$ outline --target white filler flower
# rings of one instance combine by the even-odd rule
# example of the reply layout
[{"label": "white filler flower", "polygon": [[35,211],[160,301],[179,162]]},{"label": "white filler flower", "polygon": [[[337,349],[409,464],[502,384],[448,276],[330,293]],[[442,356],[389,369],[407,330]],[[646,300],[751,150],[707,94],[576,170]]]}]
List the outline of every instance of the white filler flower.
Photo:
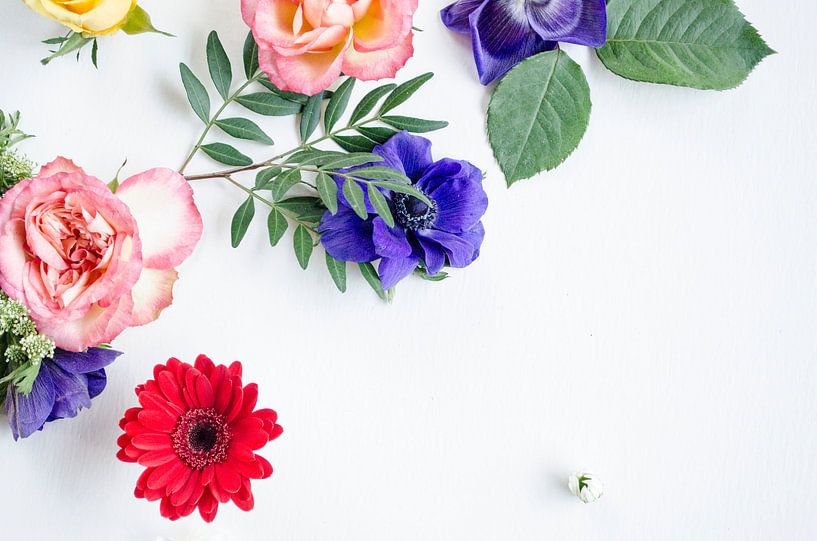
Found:
[{"label": "white filler flower", "polygon": [[599,499],[603,494],[603,485],[592,473],[586,472],[578,472],[571,475],[568,480],[568,486],[572,494],[576,496],[584,503],[590,503]]}]

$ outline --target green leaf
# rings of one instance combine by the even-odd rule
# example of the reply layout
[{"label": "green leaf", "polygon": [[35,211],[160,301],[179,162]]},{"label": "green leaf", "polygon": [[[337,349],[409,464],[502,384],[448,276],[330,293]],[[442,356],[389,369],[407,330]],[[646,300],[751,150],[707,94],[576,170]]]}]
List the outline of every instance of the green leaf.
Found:
[{"label": "green leaf", "polygon": [[275,94],[263,92],[258,93],[253,93],[237,97],[235,101],[250,110],[256,113],[267,116],[287,116],[297,114],[303,109],[299,103],[287,100]]},{"label": "green leaf", "polygon": [[354,110],[350,119],[350,124],[355,124],[361,120],[372,111],[381,98],[395,89],[397,85],[393,84],[387,84],[382,86],[378,87],[366,94],[362,100],[358,104]]},{"label": "green leaf", "polygon": [[249,31],[243,47],[243,61],[245,73],[248,80],[252,78],[259,69],[258,56],[258,47],[253,35],[252,31]]},{"label": "green leaf", "polygon": [[262,190],[271,189],[271,181],[282,172],[282,168],[276,166],[264,169],[263,169],[257,173],[255,181],[255,190]]},{"label": "green leaf", "polygon": [[316,188],[324,204],[333,215],[337,213],[338,207],[337,190],[337,184],[334,179],[326,173],[322,172],[318,174],[316,181]]},{"label": "green leaf", "polygon": [[214,121],[216,125],[228,134],[236,138],[254,141],[269,145],[273,145],[273,140],[263,132],[259,126],[250,120],[242,118],[228,118]]},{"label": "green leaf", "polygon": [[429,275],[426,269],[422,268],[419,268],[414,271],[414,275],[424,280],[432,282],[440,282],[448,278],[449,276],[448,272],[441,271],[434,275]]},{"label": "green leaf", "polygon": [[387,181],[372,181],[369,185],[378,186],[394,192],[406,194],[419,199],[427,205],[431,206],[432,203],[425,194],[413,186],[413,185]]},{"label": "green leaf", "polygon": [[366,137],[380,144],[387,142],[392,137],[398,133],[398,132],[390,128],[378,127],[361,127],[356,130],[365,137]]},{"label": "green leaf", "polygon": [[561,164],[577,147],[587,128],[591,107],[589,88],[581,68],[561,50],[557,49],[530,57],[516,66],[500,81],[493,94],[488,110],[488,135],[495,156],[505,176],[508,186],[519,180],[531,177],[544,170],[550,170]]},{"label": "green leaf", "polygon": [[92,63],[96,69],[97,67],[98,69],[98,41],[95,37],[92,44],[91,57]]},{"label": "green leaf", "polygon": [[396,87],[386,99],[380,109],[380,114],[382,115],[395,108],[406,101],[423,85],[435,75],[432,73],[427,73],[408,81]]},{"label": "green leaf", "polygon": [[358,216],[362,219],[367,219],[368,215],[365,203],[365,198],[364,193],[357,181],[346,178],[344,182],[342,191],[344,196],[349,204]]},{"label": "green leaf", "polygon": [[259,79],[259,83],[267,89],[285,99],[304,105],[306,104],[309,98],[307,95],[293,92],[281,90],[266,78]]},{"label": "green leaf", "polygon": [[371,263],[358,263],[362,275],[381,299],[385,301],[387,298],[380,279],[374,267]]},{"label": "green leaf", "polygon": [[56,58],[78,51],[93,40],[93,38],[86,38],[80,33],[74,33],[72,32],[66,40],[62,41],[60,47],[49,56],[41,60],[42,65],[46,65]]},{"label": "green leaf", "polygon": [[288,223],[284,215],[278,209],[272,209],[268,218],[268,228],[269,240],[272,247],[276,246],[288,228]]},{"label": "green leaf", "polygon": [[380,119],[385,123],[398,129],[408,131],[414,133],[423,133],[438,130],[448,126],[448,122],[444,121],[427,120],[412,117],[400,116],[384,116]]},{"label": "green leaf", "polygon": [[232,146],[222,143],[210,143],[212,144],[202,145],[201,150],[215,160],[226,165],[241,167],[250,165],[253,163],[252,159],[240,152]]},{"label": "green leaf", "polygon": [[122,31],[129,35],[133,35],[143,33],[158,33],[166,36],[173,37],[172,34],[158,30],[154,26],[148,13],[137,4],[130,12],[126,21],[122,27]]},{"label": "green leaf", "polygon": [[233,81],[233,70],[230,64],[230,60],[227,56],[227,53],[222,45],[217,33],[214,29],[207,38],[207,66],[210,70],[210,77],[222,98],[227,99],[230,95],[230,85]]},{"label": "green leaf", "polygon": [[386,223],[390,228],[395,226],[394,219],[387,201],[378,187],[369,184],[367,191],[369,196],[369,199],[376,212]]},{"label": "green leaf", "polygon": [[406,175],[392,168],[384,166],[372,166],[351,171],[346,174],[355,176],[357,178],[372,180],[391,180],[400,181],[406,183],[410,183],[411,181]]},{"label": "green leaf", "polygon": [[277,203],[277,207],[285,209],[296,214],[301,221],[312,223],[318,223],[325,212],[326,209],[323,207],[319,198],[308,196],[298,196],[283,200]]},{"label": "green leaf", "polygon": [[328,103],[326,109],[324,116],[324,125],[326,133],[330,133],[332,129],[346,110],[355,82],[354,78],[349,77],[340,85]]},{"label": "green leaf", "polygon": [[187,94],[188,100],[197,116],[206,124],[209,122],[210,108],[210,101],[209,96],[205,88],[201,82],[185,64],[181,62],[180,70],[182,81]]},{"label": "green leaf", "polygon": [[275,202],[279,201],[287,194],[289,190],[301,181],[301,172],[297,169],[290,169],[280,174],[272,183],[271,190],[272,197]]},{"label": "green leaf", "polygon": [[320,121],[323,98],[323,93],[321,92],[309,98],[303,109],[300,122],[300,134],[302,142],[306,142],[315,130]]},{"label": "green leaf", "polygon": [[691,87],[701,89],[723,90],[736,87],[744,81],[760,61],[774,52],[741,13],[732,0],[607,0],[608,38],[605,46],[596,52],[607,68],[625,78],[641,81]]},{"label": "green leaf", "polygon": [[383,157],[372,153],[339,153],[338,155],[324,161],[320,164],[316,164],[327,170],[334,170],[351,167],[381,162],[383,161]]},{"label": "green leaf", "polygon": [[329,272],[336,286],[340,292],[345,293],[347,288],[346,269],[346,262],[337,260],[327,253],[325,253],[326,265]]},{"label": "green leaf", "polygon": [[302,269],[306,270],[313,251],[313,239],[307,228],[303,225],[298,225],[294,233],[293,244],[296,257]]},{"label": "green leaf", "polygon": [[231,242],[233,248],[237,248],[243,239],[254,216],[255,210],[254,198],[251,195],[238,209],[233,217],[231,227]]},{"label": "green leaf", "polygon": [[364,136],[331,136],[332,140],[345,150],[349,152],[371,152],[374,147],[378,144]]}]

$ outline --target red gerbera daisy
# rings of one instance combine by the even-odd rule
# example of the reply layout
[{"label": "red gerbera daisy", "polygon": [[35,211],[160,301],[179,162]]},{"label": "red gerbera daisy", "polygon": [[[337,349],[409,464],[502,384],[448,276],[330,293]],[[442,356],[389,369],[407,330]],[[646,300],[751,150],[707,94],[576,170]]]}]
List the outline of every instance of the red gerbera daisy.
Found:
[{"label": "red gerbera daisy", "polygon": [[267,479],[274,470],[268,461],[254,452],[281,434],[284,429],[276,423],[277,413],[270,409],[254,410],[258,395],[257,384],[242,385],[242,367],[239,361],[228,366],[216,365],[206,356],[200,355],[193,366],[173,358],[164,365],[154,367],[154,378],[135,388],[141,407],[128,409],[119,425],[125,432],[118,440],[118,459],[127,462],[137,462],[146,468],[137,481],[135,496],[150,501],[161,500],[160,509],[162,516],[174,520],[191,514],[197,507],[203,519],[209,523],[215,518],[219,504],[232,500],[241,510],[250,511],[254,505],[250,479]]}]

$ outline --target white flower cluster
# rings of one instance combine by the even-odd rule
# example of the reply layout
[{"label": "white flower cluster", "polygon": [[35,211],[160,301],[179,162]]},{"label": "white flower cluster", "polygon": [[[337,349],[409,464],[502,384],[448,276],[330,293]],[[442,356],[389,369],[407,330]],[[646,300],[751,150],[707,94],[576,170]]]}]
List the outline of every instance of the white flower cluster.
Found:
[{"label": "white flower cluster", "polygon": [[27,158],[13,151],[0,151],[0,195],[22,179],[30,178],[33,173],[34,163]]},{"label": "white flower cluster", "polygon": [[13,364],[28,362],[37,367],[42,360],[53,356],[55,349],[55,343],[47,337],[38,333],[34,322],[30,319],[28,310],[25,306],[0,292],[0,337],[7,334],[6,345],[4,356],[6,361]]}]

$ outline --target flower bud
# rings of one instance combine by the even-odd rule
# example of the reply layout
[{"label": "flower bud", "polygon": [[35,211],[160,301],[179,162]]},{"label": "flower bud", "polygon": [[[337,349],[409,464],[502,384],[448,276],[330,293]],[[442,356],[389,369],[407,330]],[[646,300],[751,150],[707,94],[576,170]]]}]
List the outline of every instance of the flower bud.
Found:
[{"label": "flower bud", "polygon": [[603,494],[603,485],[592,473],[586,472],[578,472],[571,475],[568,480],[568,486],[572,494],[576,496],[584,503],[590,503],[599,499]]}]

